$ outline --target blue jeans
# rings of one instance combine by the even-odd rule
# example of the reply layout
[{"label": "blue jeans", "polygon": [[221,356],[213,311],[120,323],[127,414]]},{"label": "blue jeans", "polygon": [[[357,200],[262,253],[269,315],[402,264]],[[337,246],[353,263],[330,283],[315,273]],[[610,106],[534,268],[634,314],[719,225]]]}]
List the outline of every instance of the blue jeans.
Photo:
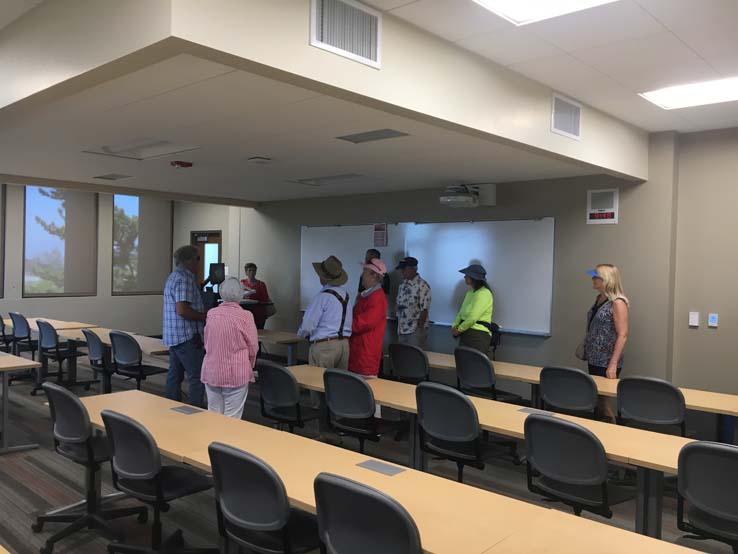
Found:
[{"label": "blue jeans", "polygon": [[186,374],[188,382],[188,400],[191,405],[205,408],[205,389],[200,379],[201,375],[201,367],[205,352],[200,337],[194,337],[186,342],[170,347],[170,362],[166,385],[166,397],[180,402],[182,398],[181,385]]}]

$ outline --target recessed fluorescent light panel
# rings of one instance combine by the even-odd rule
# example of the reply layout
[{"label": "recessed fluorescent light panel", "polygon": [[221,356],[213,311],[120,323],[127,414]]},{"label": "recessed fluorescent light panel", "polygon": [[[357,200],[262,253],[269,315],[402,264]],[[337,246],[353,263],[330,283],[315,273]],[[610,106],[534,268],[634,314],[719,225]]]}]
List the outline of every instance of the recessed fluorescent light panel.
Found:
[{"label": "recessed fluorescent light panel", "polygon": [[639,94],[644,98],[666,110],[713,104],[738,100],[738,77],[730,78],[669,87]]},{"label": "recessed fluorescent light panel", "polygon": [[163,140],[149,139],[143,139],[128,143],[116,145],[108,145],[82,151],[85,153],[96,154],[141,161],[163,157],[199,149],[199,146],[178,144]]},{"label": "recessed fluorescent light panel", "polygon": [[548,19],[614,2],[619,0],[473,0],[478,4],[516,25],[520,26]]}]

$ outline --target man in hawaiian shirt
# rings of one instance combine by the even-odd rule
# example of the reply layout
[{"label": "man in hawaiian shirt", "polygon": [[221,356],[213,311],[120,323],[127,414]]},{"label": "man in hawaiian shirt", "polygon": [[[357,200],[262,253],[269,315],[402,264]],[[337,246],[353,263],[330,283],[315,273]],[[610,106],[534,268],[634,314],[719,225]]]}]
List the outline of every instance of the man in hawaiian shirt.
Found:
[{"label": "man in hawaiian shirt", "polygon": [[429,284],[419,276],[417,269],[418,259],[411,257],[405,257],[396,268],[402,272],[403,280],[399,287],[396,303],[396,307],[398,323],[398,342],[414,345],[424,349],[426,344],[429,321],[429,312],[431,301],[431,290]]}]

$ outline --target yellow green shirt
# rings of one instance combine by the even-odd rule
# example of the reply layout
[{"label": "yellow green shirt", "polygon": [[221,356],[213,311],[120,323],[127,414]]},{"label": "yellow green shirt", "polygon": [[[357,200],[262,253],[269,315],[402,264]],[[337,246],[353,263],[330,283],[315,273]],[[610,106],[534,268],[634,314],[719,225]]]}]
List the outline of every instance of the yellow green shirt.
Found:
[{"label": "yellow green shirt", "polygon": [[452,325],[458,328],[461,333],[469,329],[484,331],[490,334],[490,330],[482,325],[476,323],[477,321],[492,322],[493,304],[493,296],[490,290],[485,287],[481,287],[475,291],[467,291],[461,307]]}]

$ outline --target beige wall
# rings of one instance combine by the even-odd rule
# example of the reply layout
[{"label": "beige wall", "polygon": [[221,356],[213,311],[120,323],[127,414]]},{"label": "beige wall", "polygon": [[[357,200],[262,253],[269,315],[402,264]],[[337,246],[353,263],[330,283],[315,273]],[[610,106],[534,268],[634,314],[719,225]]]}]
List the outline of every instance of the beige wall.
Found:
[{"label": "beige wall", "polygon": [[[738,207],[738,129],[724,130],[684,135],[680,138],[678,202],[676,276],[676,294],[674,320],[674,380],[679,385],[703,388],[729,393],[738,393],[738,295],[735,290],[738,279],[738,220],[735,213]],[[701,325],[695,329],[688,328],[688,311],[700,311]],[[719,328],[710,330],[707,325],[707,314],[711,312],[719,313]]]}]

